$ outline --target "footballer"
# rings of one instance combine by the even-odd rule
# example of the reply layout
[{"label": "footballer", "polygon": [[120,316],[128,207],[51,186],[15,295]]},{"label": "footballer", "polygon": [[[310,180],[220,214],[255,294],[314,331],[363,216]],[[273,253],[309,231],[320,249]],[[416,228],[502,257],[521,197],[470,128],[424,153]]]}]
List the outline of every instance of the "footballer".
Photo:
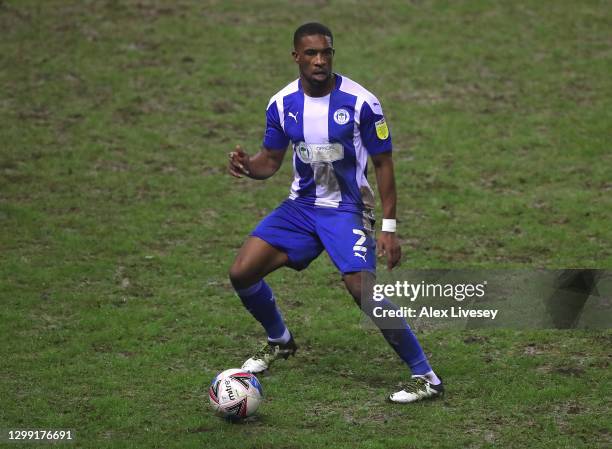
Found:
[{"label": "footballer", "polygon": [[[334,52],[332,31],[320,23],[307,23],[295,30],[293,58],[299,69],[299,77],[272,96],[266,110],[266,127],[262,148],[254,155],[249,155],[238,146],[229,155],[229,173],[239,178],[244,176],[259,180],[268,178],[275,174],[283,162],[288,146],[292,146],[293,180],[288,198],[256,226],[239,251],[228,275],[233,286],[245,307],[263,327],[268,337],[264,347],[243,363],[242,369],[255,373],[263,372],[279,359],[285,359],[296,353],[297,345],[275,301],[274,293],[263,278],[283,266],[302,271],[325,249],[342,276],[345,286],[358,305],[377,324],[386,340],[409,368],[405,384],[388,396],[392,402],[407,403],[442,395],[444,388],[442,382],[430,365],[415,335],[403,318],[386,319],[384,323],[372,316],[373,302],[370,287],[374,283],[376,267],[376,250],[385,257],[388,270],[394,268],[401,260],[401,250],[396,234],[396,192],[391,137],[379,100],[361,85],[345,76],[332,71]],[[382,227],[377,242],[374,238],[374,195],[367,179],[368,156],[372,162],[377,181],[383,214]],[[396,307],[385,299],[374,305],[390,309]]]}]

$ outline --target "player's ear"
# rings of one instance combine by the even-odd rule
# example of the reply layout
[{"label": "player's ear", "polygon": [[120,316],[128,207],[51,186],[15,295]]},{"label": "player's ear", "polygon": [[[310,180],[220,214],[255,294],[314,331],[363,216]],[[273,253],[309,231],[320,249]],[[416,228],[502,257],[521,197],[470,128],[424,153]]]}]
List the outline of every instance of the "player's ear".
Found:
[{"label": "player's ear", "polygon": [[298,62],[298,55],[297,51],[293,50],[291,53],[293,58],[295,62]]}]

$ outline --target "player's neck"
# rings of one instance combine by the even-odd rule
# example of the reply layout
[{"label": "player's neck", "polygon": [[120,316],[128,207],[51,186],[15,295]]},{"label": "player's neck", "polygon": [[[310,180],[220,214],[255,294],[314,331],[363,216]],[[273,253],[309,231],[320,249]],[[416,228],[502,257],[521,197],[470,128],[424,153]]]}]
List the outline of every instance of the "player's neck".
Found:
[{"label": "player's neck", "polygon": [[305,94],[310,97],[322,97],[327,95],[333,90],[336,81],[334,72],[328,80],[324,85],[314,85],[310,83],[301,76],[301,84]]}]

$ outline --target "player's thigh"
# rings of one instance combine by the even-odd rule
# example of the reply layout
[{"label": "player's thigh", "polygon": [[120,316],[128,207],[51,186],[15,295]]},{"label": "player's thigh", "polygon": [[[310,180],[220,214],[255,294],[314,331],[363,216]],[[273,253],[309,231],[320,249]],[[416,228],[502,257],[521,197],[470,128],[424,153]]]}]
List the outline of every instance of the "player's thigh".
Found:
[{"label": "player's thigh", "polygon": [[354,272],[375,272],[376,266],[376,257],[375,252],[376,246],[373,230],[370,223],[360,214],[348,212],[331,211],[321,211],[317,217],[317,233],[325,249],[328,253],[332,261],[343,275]]},{"label": "player's thigh", "polygon": [[323,250],[323,246],[316,233],[315,224],[315,208],[311,206],[297,205],[291,200],[287,200],[262,220],[250,235],[259,238],[287,255],[287,266],[296,270],[301,270],[307,267]]},{"label": "player's thigh", "polygon": [[249,236],[241,248],[230,270],[230,278],[234,286],[238,288],[244,288],[249,286],[261,279],[271,272],[287,264],[288,260],[287,254],[271,245],[258,237]]}]

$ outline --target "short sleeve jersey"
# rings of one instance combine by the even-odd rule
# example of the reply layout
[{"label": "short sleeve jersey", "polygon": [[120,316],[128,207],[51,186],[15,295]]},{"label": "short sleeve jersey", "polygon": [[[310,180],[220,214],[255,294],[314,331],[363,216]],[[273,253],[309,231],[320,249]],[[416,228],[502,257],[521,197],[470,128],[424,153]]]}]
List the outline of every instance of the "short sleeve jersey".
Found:
[{"label": "short sleeve jersey", "polygon": [[325,97],[310,97],[305,95],[299,79],[292,82],[272,97],[268,105],[266,114],[267,122],[263,146],[272,150],[285,150],[290,142],[293,148],[293,166],[294,178],[291,188],[289,198],[297,202],[321,207],[358,212],[374,207],[374,197],[367,179],[367,156],[392,151],[391,136],[385,120],[380,102],[375,96],[360,85],[346,77],[336,74],[334,90]]}]

